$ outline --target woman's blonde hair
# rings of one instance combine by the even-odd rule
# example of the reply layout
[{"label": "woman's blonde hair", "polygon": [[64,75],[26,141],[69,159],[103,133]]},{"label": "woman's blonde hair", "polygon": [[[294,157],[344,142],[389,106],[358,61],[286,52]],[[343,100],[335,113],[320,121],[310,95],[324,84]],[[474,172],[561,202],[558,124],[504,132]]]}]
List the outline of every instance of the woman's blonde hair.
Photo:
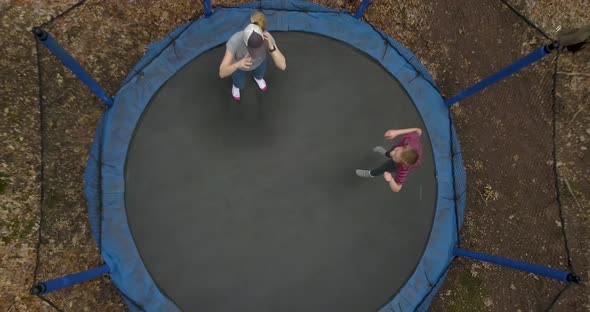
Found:
[{"label": "woman's blonde hair", "polygon": [[263,31],[266,31],[266,19],[265,15],[261,12],[255,12],[250,16],[251,23],[258,25]]}]

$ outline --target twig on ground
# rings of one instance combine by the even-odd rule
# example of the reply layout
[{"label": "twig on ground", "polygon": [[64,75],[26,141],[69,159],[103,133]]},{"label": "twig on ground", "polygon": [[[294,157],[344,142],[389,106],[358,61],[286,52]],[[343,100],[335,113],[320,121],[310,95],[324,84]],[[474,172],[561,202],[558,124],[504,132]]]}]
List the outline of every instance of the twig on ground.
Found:
[{"label": "twig on ground", "polygon": [[573,122],[579,113],[584,110],[583,107],[580,107],[580,108],[574,115],[570,121],[566,126],[565,129],[569,128],[569,127]]},{"label": "twig on ground", "polygon": [[472,186],[469,186],[473,189],[478,192],[480,196],[486,207],[487,207],[487,203],[488,205],[487,201],[481,192],[481,191],[476,188]]},{"label": "twig on ground", "polygon": [[590,75],[589,73],[575,72],[556,72],[557,74],[571,76],[579,76],[590,77]]},{"label": "twig on ground", "polygon": [[579,209],[582,209],[582,207],[574,193],[567,179],[568,178],[562,177],[563,180],[569,192],[573,198],[575,202]]}]

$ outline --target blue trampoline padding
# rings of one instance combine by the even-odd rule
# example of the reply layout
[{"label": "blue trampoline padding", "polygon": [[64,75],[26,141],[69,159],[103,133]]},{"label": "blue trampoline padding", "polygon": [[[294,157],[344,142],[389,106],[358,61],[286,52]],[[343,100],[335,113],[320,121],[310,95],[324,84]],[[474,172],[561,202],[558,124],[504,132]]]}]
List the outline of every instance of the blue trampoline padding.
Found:
[{"label": "blue trampoline padding", "polygon": [[409,311],[426,309],[443,280],[457,240],[457,221],[462,222],[465,203],[465,175],[458,142],[446,106],[431,76],[411,52],[379,30],[364,22],[355,19],[351,14],[300,1],[271,0],[246,4],[235,8],[218,8],[212,16],[182,25],[164,39],[149,46],[149,51],[134,68],[115,97],[115,104],[101,118],[91,150],[85,177],[85,188],[93,234],[99,244],[103,258],[110,268],[112,281],[128,298],[148,311],[178,311],[177,307],[156,286],[141,259],[130,232],[125,207],[125,165],[128,149],[136,126],[144,109],[158,89],[182,67],[201,54],[227,41],[229,37],[247,25],[251,13],[260,9],[267,15],[269,31],[297,31],[314,33],[333,38],[349,44],[366,53],[397,78],[413,100],[423,120],[432,143],[437,179],[437,206],[431,234],[424,253],[413,274],[391,301],[384,305],[381,311]]},{"label": "blue trampoline padding", "polygon": [[[434,299],[436,295],[442,286],[444,281],[445,280],[448,273],[448,266],[444,273],[439,279],[438,281],[433,281],[433,283],[435,283],[429,293],[425,296],[423,300],[417,307],[414,311],[419,312],[427,312],[429,309],[430,305]],[[395,311],[399,311],[397,310],[392,310]]]}]

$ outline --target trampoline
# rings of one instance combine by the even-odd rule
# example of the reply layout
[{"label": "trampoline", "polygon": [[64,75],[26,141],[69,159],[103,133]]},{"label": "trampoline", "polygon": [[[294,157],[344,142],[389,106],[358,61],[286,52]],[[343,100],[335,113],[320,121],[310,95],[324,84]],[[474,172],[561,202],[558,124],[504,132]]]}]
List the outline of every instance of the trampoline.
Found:
[{"label": "trampoline", "polygon": [[[412,53],[384,33],[359,20],[371,0],[362,0],[355,15],[297,0],[258,1],[231,8],[211,8],[211,0],[203,0],[205,16],[180,26],[165,38],[148,46],[148,51],[130,73],[115,96],[111,97],[42,26],[31,29],[36,39],[51,52],[109,107],[100,117],[85,173],[85,186],[91,229],[104,262],[96,267],[52,279],[39,280],[40,248],[44,241],[55,242],[42,236],[44,208],[41,202],[38,246],[32,293],[55,308],[59,308],[44,295],[108,274],[130,311],[426,311],[444,281],[453,257],[462,257],[506,267],[568,283],[580,283],[569,260],[568,271],[465,249],[458,240],[465,206],[466,181],[460,148],[448,108],[547,56],[559,48],[583,44],[570,30],[558,40],[544,45],[449,98],[443,99],[430,75]],[[262,94],[251,80],[238,104],[230,97],[230,81],[217,78],[226,40],[249,23],[249,15],[261,10],[289,63],[287,72],[278,72],[271,64],[266,76],[270,90]],[[392,146],[380,138],[388,128],[422,127],[423,158],[420,169],[412,171],[401,193],[391,193],[383,181],[357,178],[354,169],[377,167],[384,159],[370,150],[377,145]],[[44,110],[40,87],[40,112]]]},{"label": "trampoline", "polygon": [[[111,276],[131,310],[166,311],[404,311],[427,308],[450,263],[464,207],[464,171],[448,111],[430,75],[409,51],[380,31],[346,13],[300,1],[263,1],[232,8],[219,8],[211,16],[183,25],[161,41],[149,46],[149,51],[126,79],[111,108],[101,116],[86,173],[85,187],[93,232]],[[238,104],[230,96],[230,79],[220,80],[217,74],[227,38],[247,25],[250,14],[258,9],[266,14],[269,28],[287,59],[287,71],[278,72],[270,59],[266,77],[270,89],[263,94],[250,80]],[[377,167],[384,159],[370,150],[377,145],[392,144],[381,139],[387,128],[423,127],[424,152],[421,167],[411,173],[401,193],[391,193],[382,179],[361,179],[354,175],[354,169]]]}]

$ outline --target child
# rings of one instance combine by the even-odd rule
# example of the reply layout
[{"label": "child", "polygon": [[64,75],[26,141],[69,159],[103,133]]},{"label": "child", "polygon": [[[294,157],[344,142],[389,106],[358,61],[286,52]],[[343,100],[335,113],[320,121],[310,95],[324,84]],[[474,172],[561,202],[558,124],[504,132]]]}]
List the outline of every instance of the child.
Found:
[{"label": "child", "polygon": [[[385,180],[389,183],[390,189],[394,192],[400,191],[410,169],[419,166],[422,152],[422,147],[420,141],[422,130],[418,128],[407,128],[409,129],[387,130],[384,137],[389,140],[401,135],[405,135],[397,144],[388,151],[379,145],[372,150],[381,154],[390,159],[379,167],[372,170],[365,170],[357,169],[356,173],[359,177],[370,178],[383,175]],[[395,171],[395,177],[391,176]]]}]

